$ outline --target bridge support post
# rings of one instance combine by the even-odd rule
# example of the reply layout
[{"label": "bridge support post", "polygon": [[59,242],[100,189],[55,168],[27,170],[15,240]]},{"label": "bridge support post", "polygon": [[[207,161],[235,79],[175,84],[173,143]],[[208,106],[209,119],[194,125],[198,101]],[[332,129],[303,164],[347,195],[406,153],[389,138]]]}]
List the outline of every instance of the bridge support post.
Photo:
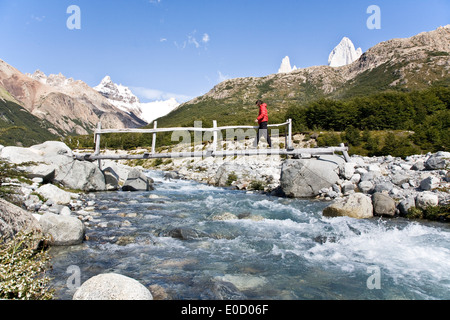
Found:
[{"label": "bridge support post", "polygon": [[[101,132],[102,126],[100,121],[97,126],[97,129],[94,134],[95,148],[94,156],[98,156],[100,155],[101,139]],[[99,158],[98,163],[98,165],[101,171],[101,161]]]},{"label": "bridge support post", "polygon": [[[346,162],[351,162],[350,156],[349,155],[347,151],[344,151],[342,152],[344,156]],[[342,142],[340,146],[345,148],[345,144],[343,143]]]},{"label": "bridge support post", "polygon": [[286,126],[285,141],[285,146],[287,151],[289,151],[294,150],[292,140],[292,119],[288,119]]},{"label": "bridge support post", "polygon": [[215,119],[213,122],[214,133],[213,131],[213,152],[216,153],[217,149],[218,137],[217,126],[217,122]]},{"label": "bridge support post", "polygon": [[[152,138],[152,153],[153,155],[156,154],[156,132],[154,132]],[[157,121],[154,121],[154,128],[156,131],[157,127]]]}]

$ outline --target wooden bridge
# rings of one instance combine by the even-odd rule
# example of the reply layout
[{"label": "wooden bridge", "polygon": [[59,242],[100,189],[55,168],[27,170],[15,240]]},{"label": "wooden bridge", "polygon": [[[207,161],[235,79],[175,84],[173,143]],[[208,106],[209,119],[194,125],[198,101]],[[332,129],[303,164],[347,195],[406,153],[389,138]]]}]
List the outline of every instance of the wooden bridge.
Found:
[{"label": "wooden bridge", "polygon": [[[78,160],[94,162],[104,160],[124,160],[147,159],[178,158],[198,158],[217,157],[240,156],[268,156],[272,155],[277,156],[282,155],[303,158],[310,158],[315,156],[336,154],[334,153],[338,152],[342,153],[347,163],[350,159],[348,153],[348,149],[343,143],[339,147],[309,148],[296,149],[293,147],[292,134],[292,120],[288,119],[285,123],[268,125],[269,128],[284,127],[286,131],[285,138],[285,148],[281,149],[274,148],[266,149],[224,150],[218,150],[218,133],[227,130],[251,129],[258,130],[259,126],[233,126],[217,127],[217,121],[213,121],[213,128],[193,127],[165,128],[158,128],[155,120],[153,129],[102,129],[100,122],[94,134],[95,150],[93,154],[79,154],[75,156]],[[208,150],[197,152],[179,152],[157,153],[156,148],[157,133],[166,133],[168,132],[209,132],[212,136],[212,148]],[[136,155],[124,154],[119,155],[115,154],[101,154],[101,135],[111,133],[144,133],[153,135],[151,152]]]}]

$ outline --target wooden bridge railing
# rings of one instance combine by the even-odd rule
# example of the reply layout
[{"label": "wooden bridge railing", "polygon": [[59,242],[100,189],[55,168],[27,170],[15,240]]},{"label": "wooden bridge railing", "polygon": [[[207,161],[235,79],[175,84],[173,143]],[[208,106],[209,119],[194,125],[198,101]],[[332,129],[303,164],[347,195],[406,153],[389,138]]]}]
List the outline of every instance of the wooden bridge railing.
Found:
[{"label": "wooden bridge railing", "polygon": [[[100,122],[94,134],[95,148],[94,154],[76,155],[78,160],[93,161],[98,160],[100,165],[101,160],[106,159],[117,160],[171,158],[215,157],[238,156],[271,155],[282,155],[308,157],[315,155],[333,154],[340,151],[344,156],[347,163],[350,159],[348,153],[348,148],[342,144],[338,147],[294,149],[292,138],[292,120],[288,119],[285,123],[268,125],[269,128],[282,127],[286,127],[285,140],[285,149],[259,149],[237,150],[228,150],[218,151],[218,133],[224,130],[253,129],[257,130],[259,126],[231,126],[217,127],[217,121],[213,121],[213,128],[193,127],[165,128],[158,128],[155,120],[153,129],[102,129]],[[158,133],[177,132],[211,132],[213,137],[212,146],[212,150],[197,152],[159,153],[156,152],[156,141]],[[101,135],[109,133],[145,133],[153,135],[151,153],[146,153],[139,155],[101,155]]]},{"label": "wooden bridge railing", "polygon": [[[194,127],[162,128],[157,128],[157,121],[154,121],[154,129],[102,129],[101,123],[98,123],[97,129],[94,133],[95,151],[93,156],[100,156],[101,136],[102,134],[113,133],[142,133],[153,134],[152,145],[152,150],[151,154],[156,154],[156,137],[157,133],[174,132],[179,131],[202,132],[213,132],[213,141],[212,146],[213,152],[217,152],[218,140],[218,132],[231,129],[253,129],[257,130],[259,126],[230,126],[218,127],[216,119],[213,122],[213,128]],[[285,144],[286,150],[293,150],[292,137],[292,120],[288,119],[285,123],[268,125],[269,128],[280,127],[286,126]]]}]

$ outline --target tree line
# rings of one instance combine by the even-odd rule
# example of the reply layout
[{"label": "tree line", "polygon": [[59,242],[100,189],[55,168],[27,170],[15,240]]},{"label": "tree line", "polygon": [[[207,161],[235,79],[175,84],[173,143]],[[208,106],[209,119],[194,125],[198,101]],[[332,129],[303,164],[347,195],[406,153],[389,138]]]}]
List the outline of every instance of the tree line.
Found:
[{"label": "tree line", "polygon": [[288,109],[286,116],[293,119],[294,130],[298,132],[315,131],[327,131],[319,140],[319,145],[325,145],[340,142],[347,142],[355,150],[370,155],[389,155],[404,156],[414,153],[427,152],[448,151],[450,144],[450,88],[445,86],[436,86],[422,91],[404,92],[393,91],[380,93],[362,97],[356,97],[345,100],[321,99],[302,106],[295,106]]}]

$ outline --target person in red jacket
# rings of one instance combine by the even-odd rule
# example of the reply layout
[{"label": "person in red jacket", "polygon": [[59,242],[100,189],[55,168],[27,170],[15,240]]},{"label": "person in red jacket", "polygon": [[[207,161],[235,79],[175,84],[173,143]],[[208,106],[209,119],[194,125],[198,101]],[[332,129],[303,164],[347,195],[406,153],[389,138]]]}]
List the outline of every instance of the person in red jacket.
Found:
[{"label": "person in red jacket", "polygon": [[268,132],[268,121],[269,121],[267,108],[267,104],[260,100],[259,99],[256,103],[256,104],[259,108],[259,115],[255,122],[259,124],[259,128],[256,139],[254,145],[256,147],[258,146],[260,138],[264,136],[270,148],[272,147],[271,138]]}]

